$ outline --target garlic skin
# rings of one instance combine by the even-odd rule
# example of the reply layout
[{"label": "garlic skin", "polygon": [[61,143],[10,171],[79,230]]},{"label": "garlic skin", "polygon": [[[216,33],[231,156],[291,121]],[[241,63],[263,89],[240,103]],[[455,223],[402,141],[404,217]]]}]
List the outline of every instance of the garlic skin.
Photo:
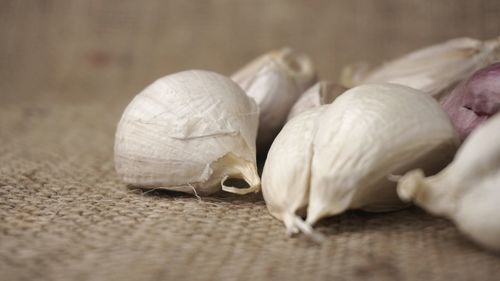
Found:
[{"label": "garlic skin", "polygon": [[496,63],[488,66],[477,71],[471,76],[456,86],[449,95],[446,96],[441,102],[442,106],[450,117],[453,124],[459,133],[461,141],[465,140],[470,133],[477,127],[485,122],[486,120],[500,111],[500,63]]},{"label": "garlic skin", "polygon": [[312,62],[309,57],[295,52],[288,48],[283,49],[265,54],[257,58],[242,68],[231,76],[234,81],[241,86],[246,93],[255,100],[260,110],[260,114],[257,141],[257,146],[258,150],[267,151],[272,142],[284,124],[290,109],[301,94],[316,81],[316,76]]},{"label": "garlic skin", "polygon": [[432,214],[445,217],[453,220],[461,232],[482,246],[492,250],[500,251],[500,221],[498,217],[500,209],[500,116],[498,113],[474,131],[459,150],[451,164],[438,174],[428,177],[424,177],[424,173],[420,170],[415,170],[408,173],[399,180],[398,187],[398,194],[404,200],[413,202]]},{"label": "garlic skin", "polygon": [[343,81],[350,83],[345,85],[349,87],[362,84],[388,82],[408,86],[420,90],[436,98],[440,99],[449,92],[449,88],[470,75],[478,69],[499,60],[500,58],[500,38],[484,41],[468,38],[457,38],[445,42],[417,50],[399,58],[384,64],[379,67],[367,72],[364,67],[360,69],[358,74],[355,69],[348,69],[344,71]]},{"label": "garlic skin", "polygon": [[388,179],[391,175],[399,175],[416,168],[422,168],[430,174],[438,172],[451,160],[458,145],[457,135],[446,114],[433,98],[409,87],[393,84],[369,84],[356,87],[345,92],[327,107],[319,119],[316,133],[314,137],[309,200],[306,223],[312,225],[322,218],[338,214],[348,209],[361,209],[374,212],[394,210],[407,206],[397,197],[396,184]]},{"label": "garlic skin", "polygon": [[304,211],[308,201],[310,174],[311,174],[312,144],[315,126],[318,118],[325,108],[324,106],[320,106],[304,112],[287,122],[274,141],[268,153],[262,176],[262,192],[269,212],[275,217],[284,222],[289,235],[298,232],[299,228],[303,225],[302,219],[297,215],[300,210]]},{"label": "garlic skin", "polygon": [[[127,184],[146,188],[155,188],[207,195],[221,190],[241,194],[260,191],[260,180],[257,173],[255,141],[257,131],[259,111],[254,101],[246,95],[242,89],[230,79],[213,72],[198,70],[192,70],[169,75],[159,79],[139,93],[126,108],[117,127],[114,150],[116,171],[122,180]],[[227,178],[240,178],[246,181],[250,187],[240,188],[224,185]]]},{"label": "garlic skin", "polygon": [[289,114],[287,120],[289,120],[303,112],[315,107],[333,102],[338,96],[347,90],[347,88],[337,83],[326,81],[321,81],[310,87],[306,92],[305,91],[295,103],[291,109]]}]

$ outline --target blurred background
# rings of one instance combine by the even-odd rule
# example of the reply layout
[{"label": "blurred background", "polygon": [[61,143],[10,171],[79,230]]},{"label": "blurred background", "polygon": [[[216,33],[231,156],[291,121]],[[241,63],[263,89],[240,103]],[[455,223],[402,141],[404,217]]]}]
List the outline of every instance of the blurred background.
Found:
[{"label": "blurred background", "polygon": [[307,53],[312,57],[322,78],[335,80],[345,64],[363,61],[375,64],[398,56],[414,49],[455,37],[466,36],[485,39],[500,35],[500,1],[482,0],[469,1],[445,0],[382,0],[378,1],[302,0],[204,0],[197,1],[175,0],[164,1],[100,0],[0,0],[0,94],[3,102],[16,102],[29,96],[30,100],[48,97],[74,101],[96,98],[111,101],[117,94],[124,98],[122,104],[155,79],[164,75],[186,69],[207,69],[229,75],[245,63],[262,53],[285,46]]}]

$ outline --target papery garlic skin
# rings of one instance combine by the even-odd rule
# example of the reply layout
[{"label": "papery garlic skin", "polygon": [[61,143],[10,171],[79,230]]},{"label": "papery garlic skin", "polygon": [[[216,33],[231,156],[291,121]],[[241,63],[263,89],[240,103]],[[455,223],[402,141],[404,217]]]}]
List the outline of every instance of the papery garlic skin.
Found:
[{"label": "papery garlic skin", "polygon": [[398,187],[398,193],[401,198],[407,201],[411,201],[433,214],[446,217],[454,221],[460,231],[482,246],[493,250],[500,251],[500,221],[497,216],[500,212],[500,115],[497,114],[474,131],[459,150],[451,164],[438,174],[428,177],[424,177],[424,172],[417,170],[411,171],[399,180]]},{"label": "papery garlic skin", "polygon": [[[118,125],[115,138],[115,164],[117,172],[123,181],[130,185],[148,188],[158,188],[205,195],[222,190],[241,194],[259,191],[260,181],[257,173],[255,141],[258,123],[258,109],[254,101],[246,95],[238,85],[228,78],[213,72],[193,70],[169,75],[159,79],[139,93],[126,108]],[[248,184],[249,188],[237,188],[224,185],[226,178],[243,178]]]},{"label": "papery garlic skin", "polygon": [[301,95],[299,99],[295,103],[289,112],[287,120],[289,120],[303,112],[318,106],[331,103],[341,94],[347,90],[347,88],[337,83],[326,81],[320,81],[311,87]]},{"label": "papery garlic skin", "polygon": [[444,98],[441,102],[442,106],[448,114],[453,124],[459,133],[460,137],[462,141],[477,127],[486,121],[489,117],[494,115],[500,111],[500,63],[496,63],[488,66],[477,71],[470,77],[463,81],[453,89],[451,93]]},{"label": "papery garlic skin", "polygon": [[435,174],[451,160],[458,144],[456,133],[446,114],[433,98],[409,87],[392,84],[369,84],[356,87],[345,92],[329,105],[320,117],[313,143],[313,156],[309,200],[306,223],[313,224],[323,217],[335,215],[352,208],[370,211],[386,211],[393,210],[406,206],[396,194],[396,184],[388,179],[391,175],[398,175],[418,167]]},{"label": "papery garlic skin", "polygon": [[289,234],[298,232],[302,221],[299,217],[298,211],[304,211],[308,201],[310,175],[311,173],[310,167],[312,158],[312,142],[315,128],[318,118],[325,108],[322,106],[304,112],[287,122],[272,144],[267,157],[262,176],[262,191],[269,212],[275,217],[283,221]]},{"label": "papery garlic skin", "polygon": [[349,87],[362,84],[388,82],[408,86],[420,90],[433,96],[439,99],[449,92],[449,88],[452,87],[461,80],[466,78],[478,69],[494,62],[500,60],[500,38],[484,41],[468,38],[457,38],[421,49],[384,64],[379,67],[367,72],[362,68],[363,74],[358,74],[352,71],[344,81],[350,81],[351,85],[345,85]]},{"label": "papery garlic skin", "polygon": [[243,88],[247,94],[255,100],[260,110],[259,124],[257,142],[257,148],[263,151],[267,151],[272,142],[284,124],[290,109],[301,94],[315,82],[316,76],[311,59],[304,55],[296,53],[289,48],[285,48],[261,56],[251,62],[232,75],[231,78]]}]

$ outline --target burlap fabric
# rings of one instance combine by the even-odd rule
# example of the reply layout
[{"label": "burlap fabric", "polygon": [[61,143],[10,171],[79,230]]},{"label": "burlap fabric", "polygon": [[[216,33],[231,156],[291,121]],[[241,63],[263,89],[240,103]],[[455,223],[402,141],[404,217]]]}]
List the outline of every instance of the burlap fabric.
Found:
[{"label": "burlap fabric", "polygon": [[135,93],[159,75],[186,68],[207,68],[229,73],[241,63],[262,51],[288,43],[311,53],[325,78],[338,74],[337,66],[360,57],[374,62],[416,47],[464,33],[481,38],[491,37],[498,32],[498,1],[427,1],[348,1],[272,1],[214,1],[152,1],[144,3],[136,1],[0,1],[0,8],[0,197],[0,280],[340,280],[498,280],[500,273],[500,257],[482,250],[461,236],[450,222],[430,216],[415,208],[385,214],[349,213],[323,221],[317,229],[328,237],[325,243],[317,245],[302,237],[287,239],[282,224],[269,215],[260,195],[239,197],[221,194],[199,201],[191,196],[165,192],[130,190],[119,181],[114,171],[112,152],[114,129],[123,109]]}]

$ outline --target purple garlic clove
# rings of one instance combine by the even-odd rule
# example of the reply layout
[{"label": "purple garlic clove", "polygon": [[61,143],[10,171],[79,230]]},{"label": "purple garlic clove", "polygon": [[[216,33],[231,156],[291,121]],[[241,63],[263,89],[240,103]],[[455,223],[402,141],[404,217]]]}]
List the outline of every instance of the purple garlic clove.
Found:
[{"label": "purple garlic clove", "polygon": [[490,117],[500,111],[500,63],[495,63],[477,71],[467,79],[458,84],[448,96],[441,101],[443,107],[450,117],[452,122],[459,134],[461,141],[465,140],[470,133]]}]

